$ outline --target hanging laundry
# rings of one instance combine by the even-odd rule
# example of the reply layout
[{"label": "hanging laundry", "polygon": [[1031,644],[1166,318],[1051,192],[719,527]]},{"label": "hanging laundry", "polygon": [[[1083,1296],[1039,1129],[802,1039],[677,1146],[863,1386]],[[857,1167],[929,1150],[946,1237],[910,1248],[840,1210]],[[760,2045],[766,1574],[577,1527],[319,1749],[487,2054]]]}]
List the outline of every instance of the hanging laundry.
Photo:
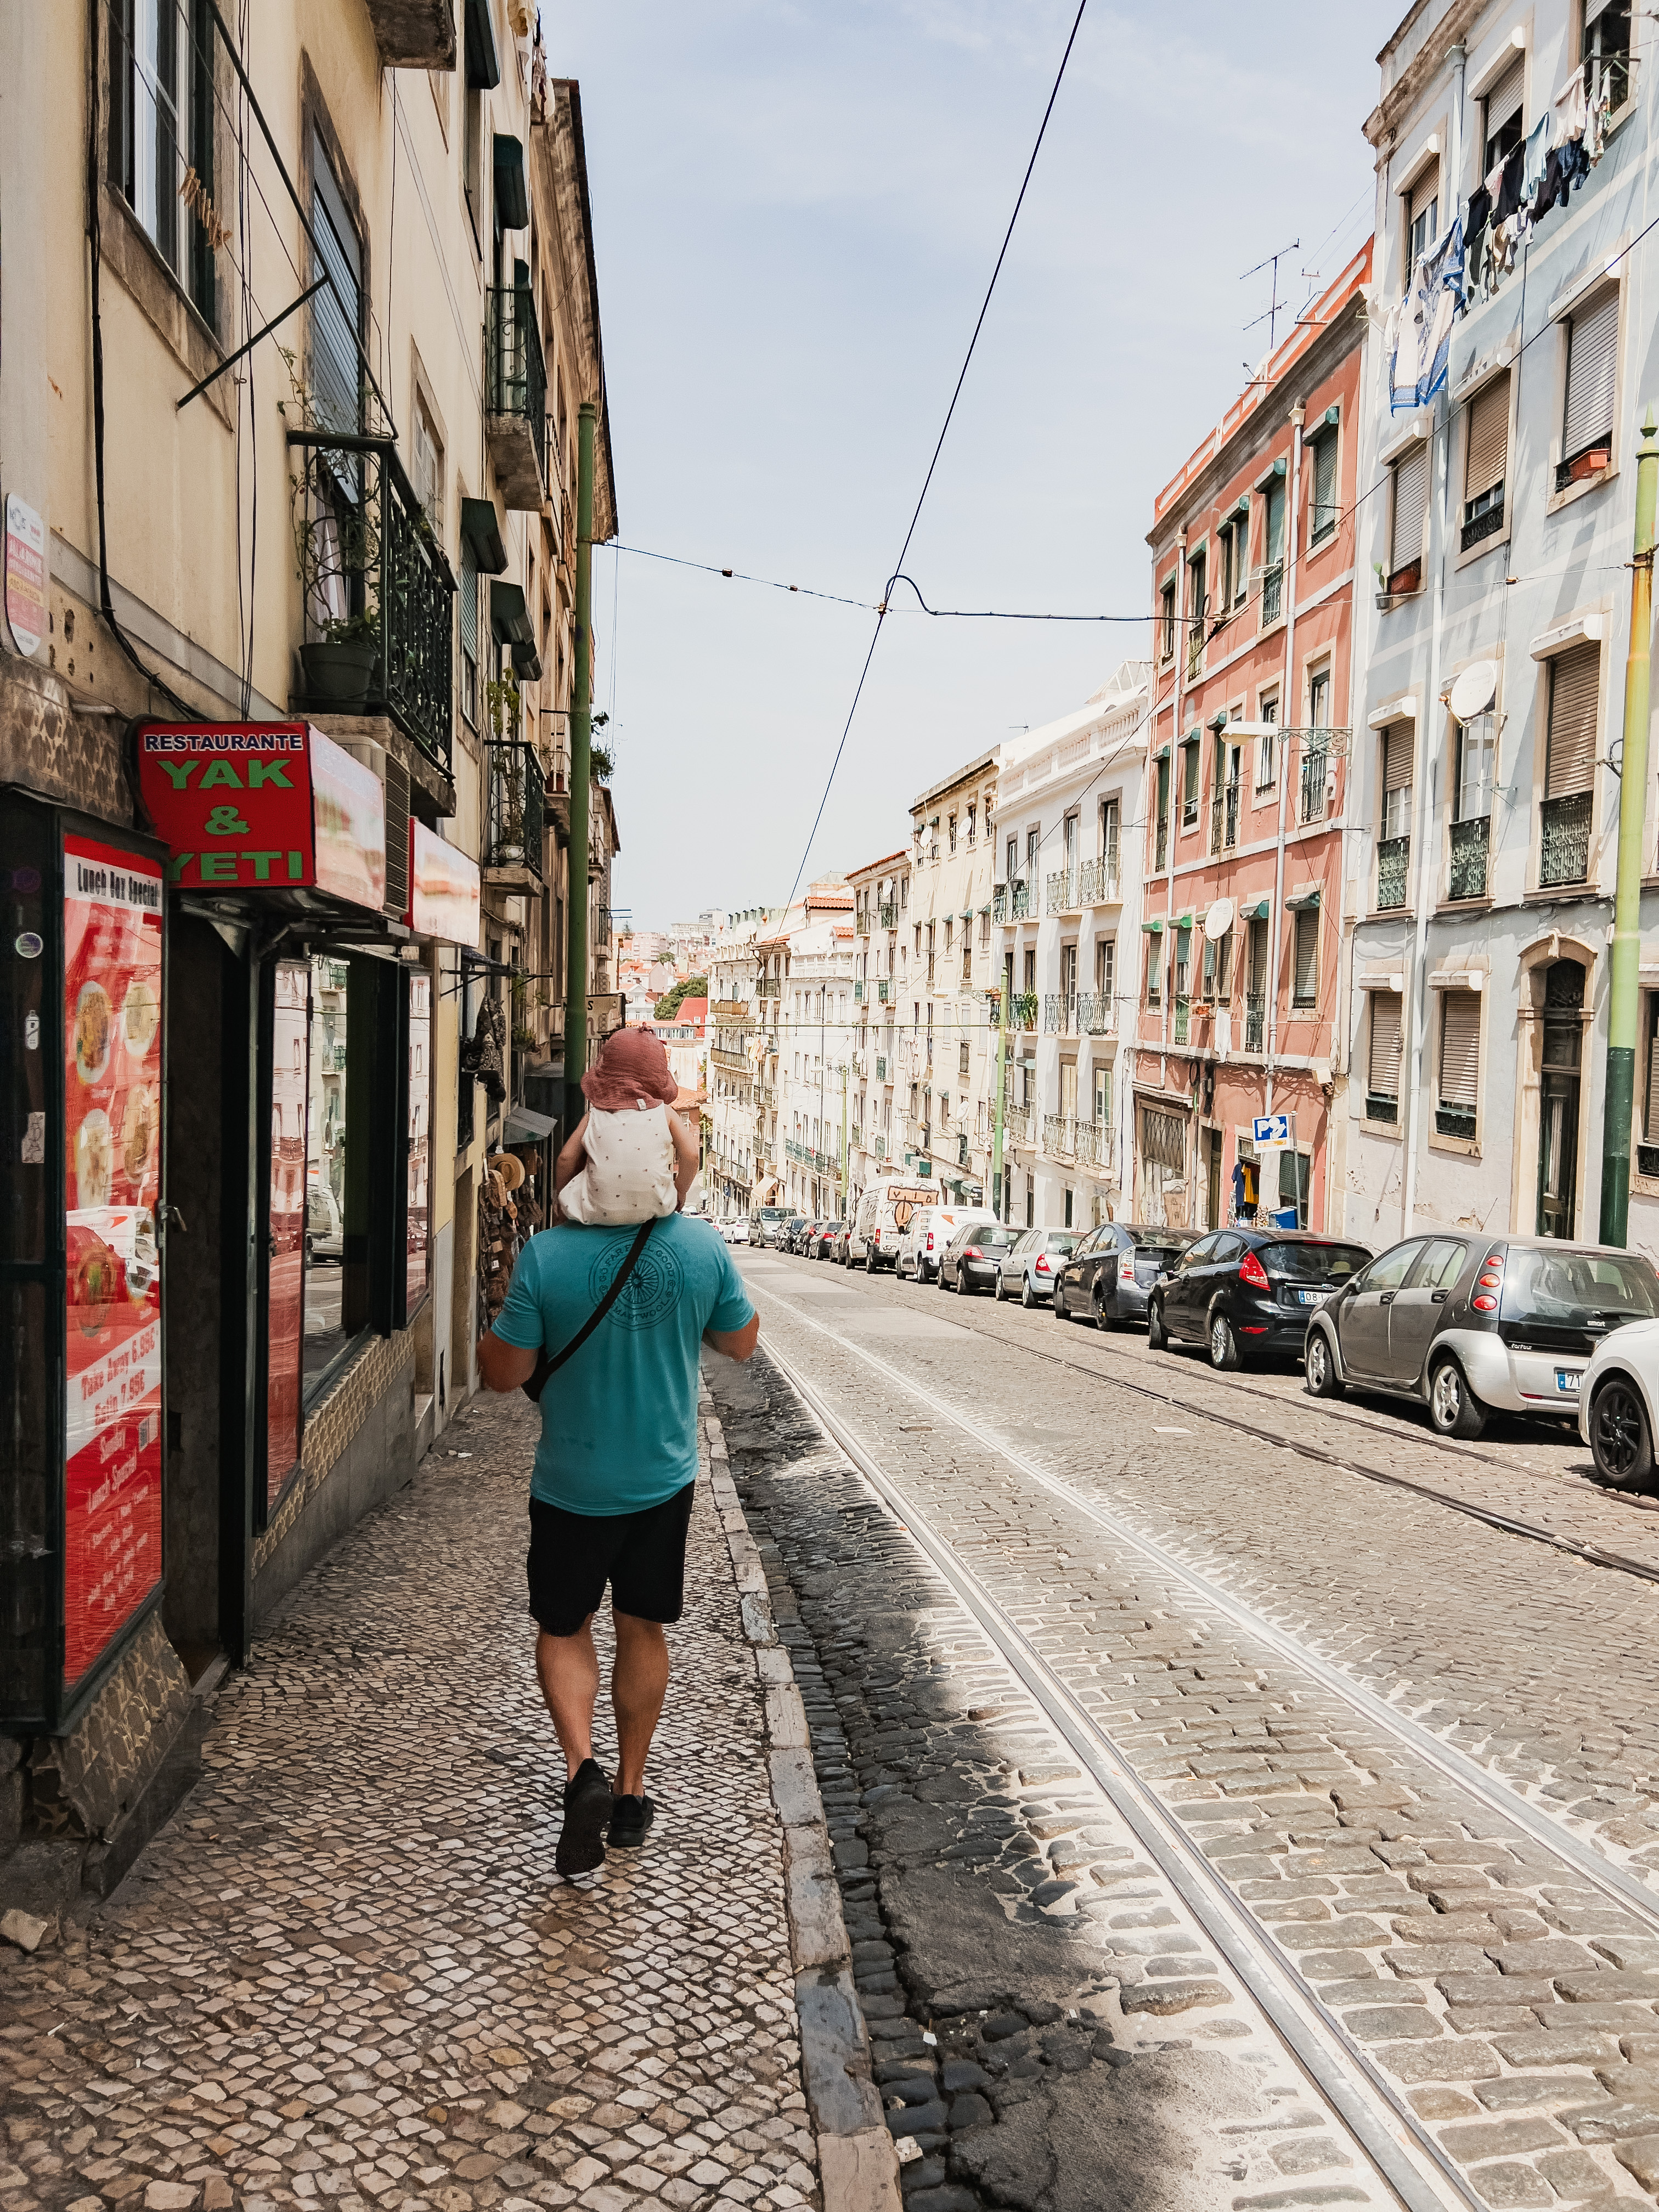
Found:
[{"label": "hanging laundry", "polygon": [[[1517,145],[1486,180],[1487,188],[1492,191],[1494,202],[1493,211],[1495,221],[1501,223],[1511,219],[1520,209],[1522,196],[1522,181],[1525,160],[1525,145]],[[1494,185],[1493,175],[1498,180]]]},{"label": "hanging laundry", "polygon": [[1468,245],[1467,288],[1471,294],[1478,289],[1486,297],[1486,268],[1489,258],[1491,219],[1492,202],[1491,191],[1483,185],[1472,194],[1464,216],[1465,236]]},{"label": "hanging laundry", "polygon": [[1434,250],[1417,263],[1406,294],[1392,314],[1387,342],[1390,358],[1390,409],[1393,413],[1410,412],[1426,404],[1446,385],[1451,329],[1463,299],[1465,263],[1462,221],[1459,216]]},{"label": "hanging laundry", "polygon": [[485,1089],[487,1095],[496,1105],[503,1102],[506,1093],[503,1073],[503,1054],[507,1036],[505,1014],[500,1000],[486,996],[479,1006],[473,1038],[461,1048],[462,1068],[473,1073]]},{"label": "hanging laundry", "polygon": [[1605,149],[1610,112],[1611,70],[1603,69],[1599,84],[1589,98],[1583,142],[1589,165],[1597,166]]},{"label": "hanging laundry", "polygon": [[1553,103],[1554,126],[1551,144],[1556,147],[1583,140],[1588,121],[1589,104],[1586,94],[1584,66],[1581,64],[1557,94]]}]

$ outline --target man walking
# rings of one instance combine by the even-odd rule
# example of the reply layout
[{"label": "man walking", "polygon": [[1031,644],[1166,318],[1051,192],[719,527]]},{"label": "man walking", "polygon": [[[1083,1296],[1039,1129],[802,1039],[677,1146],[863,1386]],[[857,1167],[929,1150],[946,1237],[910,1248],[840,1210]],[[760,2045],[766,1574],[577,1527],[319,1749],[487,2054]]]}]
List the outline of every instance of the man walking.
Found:
[{"label": "man walking", "polygon": [[[697,1468],[696,1413],[699,1343],[744,1361],[755,1349],[759,1322],[730,1254],[711,1224],[676,1212],[642,1228],[556,1225],[534,1237],[520,1255],[506,1303],[478,1346],[479,1371],[488,1389],[507,1392],[531,1378],[541,1353],[557,1354],[594,1315],[642,1236],[645,1240],[616,1303],[543,1391],[543,1428],[531,1482],[530,1608],[538,1625],[537,1662],[541,1686],[568,1765],[556,1869],[567,1879],[603,1864],[606,1846],[641,1844],[655,1813],[645,1790],[646,1758],[666,1692],[671,1663],[663,1626],[682,1617],[685,1550]],[[617,1644],[611,1687],[619,1748],[615,1790],[592,1755],[592,1728],[600,1677],[591,1623],[610,1583]]]}]

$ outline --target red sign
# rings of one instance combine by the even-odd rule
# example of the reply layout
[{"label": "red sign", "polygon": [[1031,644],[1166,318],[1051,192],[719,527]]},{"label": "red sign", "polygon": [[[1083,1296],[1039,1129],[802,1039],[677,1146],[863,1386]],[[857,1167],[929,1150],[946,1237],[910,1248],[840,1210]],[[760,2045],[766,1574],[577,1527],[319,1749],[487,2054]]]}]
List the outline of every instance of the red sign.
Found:
[{"label": "red sign", "polygon": [[162,875],[149,860],[76,836],[64,842],[64,1126],[67,1254],[66,1468],[64,1546],[64,1683],[76,1682],[157,1585],[161,1575],[161,1269],[156,1236],[161,1098]]}]

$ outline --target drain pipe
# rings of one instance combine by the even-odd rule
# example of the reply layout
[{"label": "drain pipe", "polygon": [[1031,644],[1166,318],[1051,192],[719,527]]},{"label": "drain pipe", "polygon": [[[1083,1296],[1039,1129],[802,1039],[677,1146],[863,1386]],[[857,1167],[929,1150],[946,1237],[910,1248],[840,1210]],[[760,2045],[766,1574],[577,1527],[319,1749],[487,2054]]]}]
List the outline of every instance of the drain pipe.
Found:
[{"label": "drain pipe", "polygon": [[[1422,1085],[1429,1019],[1426,981],[1426,948],[1431,893],[1429,840],[1432,817],[1432,793],[1438,764],[1437,717],[1444,720],[1439,696],[1449,499],[1449,395],[1433,403],[1430,430],[1430,468],[1439,474],[1430,510],[1431,562],[1435,578],[1427,693],[1414,731],[1415,820],[1408,860],[1415,901],[1410,1006],[1412,1047],[1402,1186],[1401,1237],[1411,1235],[1414,1224],[1418,1159],[1423,1111]],[[1456,43],[1448,52],[1453,72],[1448,165],[1443,186],[1455,207],[1461,178],[1463,100],[1466,48]]]}]

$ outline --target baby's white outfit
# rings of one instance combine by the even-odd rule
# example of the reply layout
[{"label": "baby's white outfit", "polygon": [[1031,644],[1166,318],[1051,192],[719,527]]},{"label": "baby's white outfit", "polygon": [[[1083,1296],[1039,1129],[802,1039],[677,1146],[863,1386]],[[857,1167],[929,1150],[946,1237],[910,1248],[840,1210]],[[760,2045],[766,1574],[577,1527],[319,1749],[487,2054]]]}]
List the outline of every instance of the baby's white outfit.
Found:
[{"label": "baby's white outfit", "polygon": [[671,1215],[677,1210],[676,1154],[665,1104],[640,1098],[635,1109],[607,1111],[590,1107],[583,1140],[587,1161],[558,1195],[568,1218],[586,1225],[623,1225]]}]

